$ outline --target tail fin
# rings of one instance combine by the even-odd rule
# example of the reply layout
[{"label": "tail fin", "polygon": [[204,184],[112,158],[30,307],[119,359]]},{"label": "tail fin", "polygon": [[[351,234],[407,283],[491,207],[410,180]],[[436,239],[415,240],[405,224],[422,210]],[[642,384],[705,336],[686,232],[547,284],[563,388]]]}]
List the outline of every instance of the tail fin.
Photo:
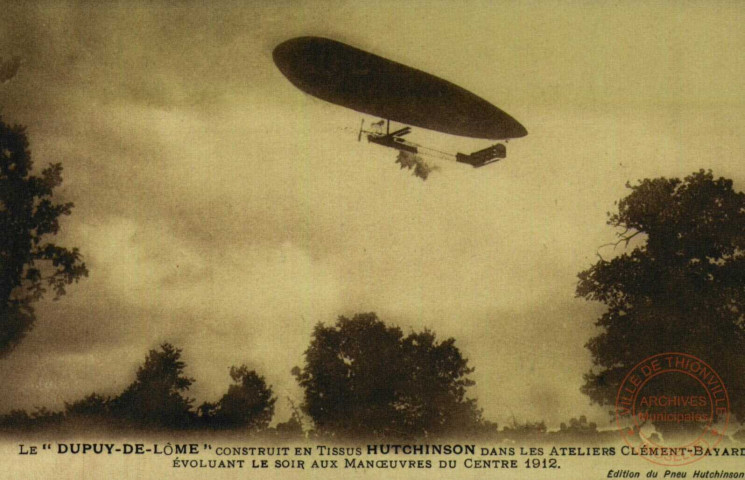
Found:
[{"label": "tail fin", "polygon": [[506,148],[504,144],[499,143],[494,145],[472,153],[468,155],[460,153],[456,153],[456,161],[472,165],[475,169],[500,160],[506,157]]}]

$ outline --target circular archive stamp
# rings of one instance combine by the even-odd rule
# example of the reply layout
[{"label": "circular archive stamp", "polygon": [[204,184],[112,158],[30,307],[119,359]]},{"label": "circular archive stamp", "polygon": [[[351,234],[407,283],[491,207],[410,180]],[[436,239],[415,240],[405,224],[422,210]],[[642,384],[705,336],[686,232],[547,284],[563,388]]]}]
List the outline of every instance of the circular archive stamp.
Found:
[{"label": "circular archive stamp", "polygon": [[620,384],[615,403],[616,423],[628,447],[629,454],[640,456],[653,463],[669,466],[686,465],[703,458],[709,448],[714,447],[722,440],[729,421],[730,407],[727,391],[719,375],[704,361],[692,355],[675,352],[669,352],[650,356],[633,367]]}]

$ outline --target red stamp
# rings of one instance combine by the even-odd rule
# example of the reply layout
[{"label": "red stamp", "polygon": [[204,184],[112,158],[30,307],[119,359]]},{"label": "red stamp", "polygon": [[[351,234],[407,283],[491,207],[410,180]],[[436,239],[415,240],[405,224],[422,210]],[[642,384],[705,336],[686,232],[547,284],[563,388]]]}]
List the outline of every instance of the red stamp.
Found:
[{"label": "red stamp", "polygon": [[654,355],[637,364],[621,382],[616,399],[616,422],[626,444],[620,452],[625,455],[640,456],[653,463],[669,466],[685,465],[704,458],[711,447],[715,447],[722,439],[729,423],[730,407],[727,391],[720,377],[710,366],[700,359],[688,354],[671,352]]}]

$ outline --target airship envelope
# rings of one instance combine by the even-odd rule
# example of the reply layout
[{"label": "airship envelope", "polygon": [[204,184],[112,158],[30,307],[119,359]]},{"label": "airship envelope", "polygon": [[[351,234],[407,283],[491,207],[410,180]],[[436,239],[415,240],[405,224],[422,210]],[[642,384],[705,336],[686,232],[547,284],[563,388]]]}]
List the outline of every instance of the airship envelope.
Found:
[{"label": "airship envelope", "polygon": [[480,97],[450,82],[435,76],[330,39],[318,37],[298,37],[281,43],[273,50],[273,59],[278,68],[298,89],[323,100],[370,115],[409,125],[460,136],[497,140],[521,137],[527,135],[526,129],[509,115]]}]

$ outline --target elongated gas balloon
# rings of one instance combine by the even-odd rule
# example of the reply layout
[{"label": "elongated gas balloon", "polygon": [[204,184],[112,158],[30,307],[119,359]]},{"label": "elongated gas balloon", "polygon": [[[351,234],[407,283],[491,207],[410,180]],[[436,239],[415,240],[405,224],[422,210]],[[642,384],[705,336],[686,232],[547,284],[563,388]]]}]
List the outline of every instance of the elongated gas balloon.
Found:
[{"label": "elongated gas balloon", "polygon": [[281,43],[273,50],[273,59],[280,71],[300,90],[329,102],[367,114],[409,125],[466,137],[499,140],[527,136],[527,130],[511,116],[480,97],[450,82],[424,72],[330,39],[317,37],[299,37]]}]

